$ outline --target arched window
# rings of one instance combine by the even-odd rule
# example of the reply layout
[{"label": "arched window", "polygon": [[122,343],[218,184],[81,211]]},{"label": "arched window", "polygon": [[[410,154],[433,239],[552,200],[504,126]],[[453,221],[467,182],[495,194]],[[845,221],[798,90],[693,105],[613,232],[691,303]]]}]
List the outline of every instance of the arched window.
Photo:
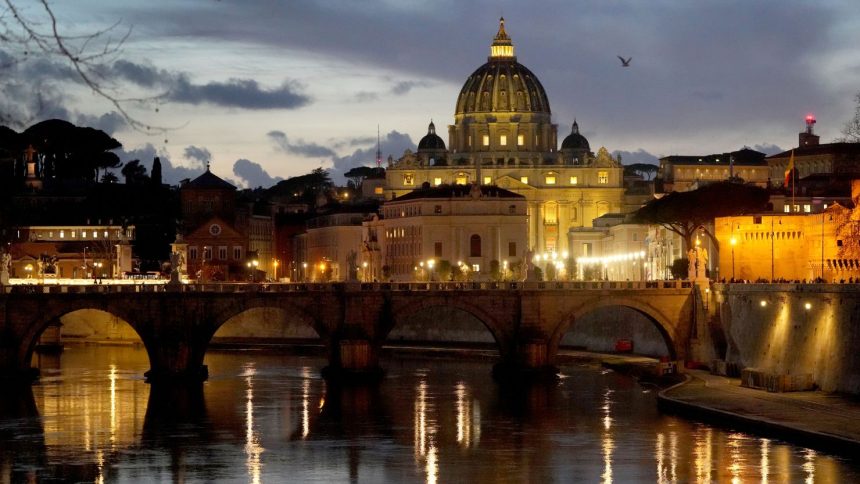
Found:
[{"label": "arched window", "polygon": [[481,238],[478,234],[473,234],[470,239],[470,257],[481,257]]}]

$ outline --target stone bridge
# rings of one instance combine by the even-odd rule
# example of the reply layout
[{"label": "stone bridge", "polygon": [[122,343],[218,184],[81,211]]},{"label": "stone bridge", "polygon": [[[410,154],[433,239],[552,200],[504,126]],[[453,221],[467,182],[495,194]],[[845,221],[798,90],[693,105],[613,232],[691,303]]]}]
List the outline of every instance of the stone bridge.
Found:
[{"label": "stone bridge", "polygon": [[312,327],[328,351],[329,369],[334,374],[373,374],[379,372],[378,354],[391,330],[428,308],[442,306],[465,311],[481,321],[497,342],[500,358],[497,369],[552,371],[560,341],[584,314],[606,307],[621,306],[632,308],[650,320],[662,335],[673,359],[691,359],[699,321],[699,289],[688,282],[663,281],[655,282],[400,283],[268,284],[120,285],[61,286],[57,285],[14,286],[0,287],[0,375],[35,375],[29,364],[40,335],[64,315],[82,309],[102,310],[127,322],[141,338],[150,359],[149,378],[206,378],[204,357],[211,338],[224,323],[243,312],[257,308],[280,308]]}]

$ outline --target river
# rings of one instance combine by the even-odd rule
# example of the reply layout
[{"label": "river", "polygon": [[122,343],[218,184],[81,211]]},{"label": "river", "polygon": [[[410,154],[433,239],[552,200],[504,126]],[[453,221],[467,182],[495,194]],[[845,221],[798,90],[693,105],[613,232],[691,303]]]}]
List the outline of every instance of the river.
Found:
[{"label": "river", "polygon": [[559,382],[519,387],[498,384],[490,376],[492,361],[403,355],[382,359],[387,376],[378,386],[328,386],[319,374],[326,361],[319,357],[285,355],[270,351],[211,351],[207,358],[211,379],[196,385],[148,385],[141,376],[149,366],[144,349],[119,346],[70,346],[60,355],[38,355],[34,358],[43,377],[31,387],[6,388],[0,400],[0,482],[40,481],[117,482],[364,482],[369,483],[448,482],[860,482],[860,462],[726,428],[719,428],[658,412],[654,390],[620,374],[587,363],[563,366]]}]

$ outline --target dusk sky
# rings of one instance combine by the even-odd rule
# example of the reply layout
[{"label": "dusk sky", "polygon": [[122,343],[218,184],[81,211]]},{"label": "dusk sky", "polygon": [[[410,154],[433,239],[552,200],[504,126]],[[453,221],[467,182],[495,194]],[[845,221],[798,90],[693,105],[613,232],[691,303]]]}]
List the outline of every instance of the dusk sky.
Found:
[{"label": "dusk sky", "polygon": [[[594,152],[600,147],[622,152],[625,164],[667,155],[724,152],[747,146],[771,153],[796,146],[806,113],[815,113],[823,143],[834,140],[854,111],[854,96],[860,89],[860,11],[855,0],[809,1],[777,0],[700,1],[678,0],[620,1],[414,1],[408,0],[320,1],[159,0],[137,1],[79,0],[53,3],[63,32],[88,33],[121,22],[119,29],[133,28],[120,54],[106,65],[105,80],[123,96],[164,94],[158,103],[129,108],[136,118],[172,130],[152,136],[129,129],[106,102],[83,87],[58,59],[29,61],[4,67],[2,108],[38,120],[57,117],[107,130],[124,145],[123,160],[139,158],[149,165],[156,154],[167,160],[166,182],[198,174],[207,160],[216,174],[245,186],[271,185],[277,179],[303,174],[319,166],[341,173],[350,167],[373,163],[379,124],[384,158],[415,146],[432,118],[447,144],[447,125],[453,123],[454,102],[466,78],[486,60],[502,14],[520,62],[534,72],[545,87],[561,141],[576,117]],[[29,17],[45,21],[38,1],[15,1]],[[633,58],[630,67],[623,68],[616,55]]]}]

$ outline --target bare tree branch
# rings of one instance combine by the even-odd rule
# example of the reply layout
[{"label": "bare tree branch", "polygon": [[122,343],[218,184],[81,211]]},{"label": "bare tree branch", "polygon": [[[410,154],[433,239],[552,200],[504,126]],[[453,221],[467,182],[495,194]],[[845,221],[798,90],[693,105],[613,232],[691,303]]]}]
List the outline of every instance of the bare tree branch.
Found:
[{"label": "bare tree branch", "polygon": [[[71,67],[78,80],[95,94],[110,103],[132,129],[145,133],[160,134],[172,129],[147,123],[130,112],[129,105],[155,103],[165,97],[166,93],[140,97],[124,97],[103,73],[110,71],[109,64],[119,58],[124,45],[131,35],[132,28],[125,29],[118,38],[112,35],[122,27],[119,21],[107,27],[88,34],[70,35],[61,31],[57,17],[48,0],[38,0],[49,25],[44,31],[39,21],[25,15],[13,0],[2,0],[3,10],[0,14],[0,39],[7,45],[14,45],[21,49],[18,53],[19,59],[12,53],[1,68],[13,67],[24,58],[30,58],[34,52],[43,56],[60,58]],[[12,120],[13,116],[8,113],[0,113],[0,121]],[[38,99],[38,106],[43,100]]]}]

